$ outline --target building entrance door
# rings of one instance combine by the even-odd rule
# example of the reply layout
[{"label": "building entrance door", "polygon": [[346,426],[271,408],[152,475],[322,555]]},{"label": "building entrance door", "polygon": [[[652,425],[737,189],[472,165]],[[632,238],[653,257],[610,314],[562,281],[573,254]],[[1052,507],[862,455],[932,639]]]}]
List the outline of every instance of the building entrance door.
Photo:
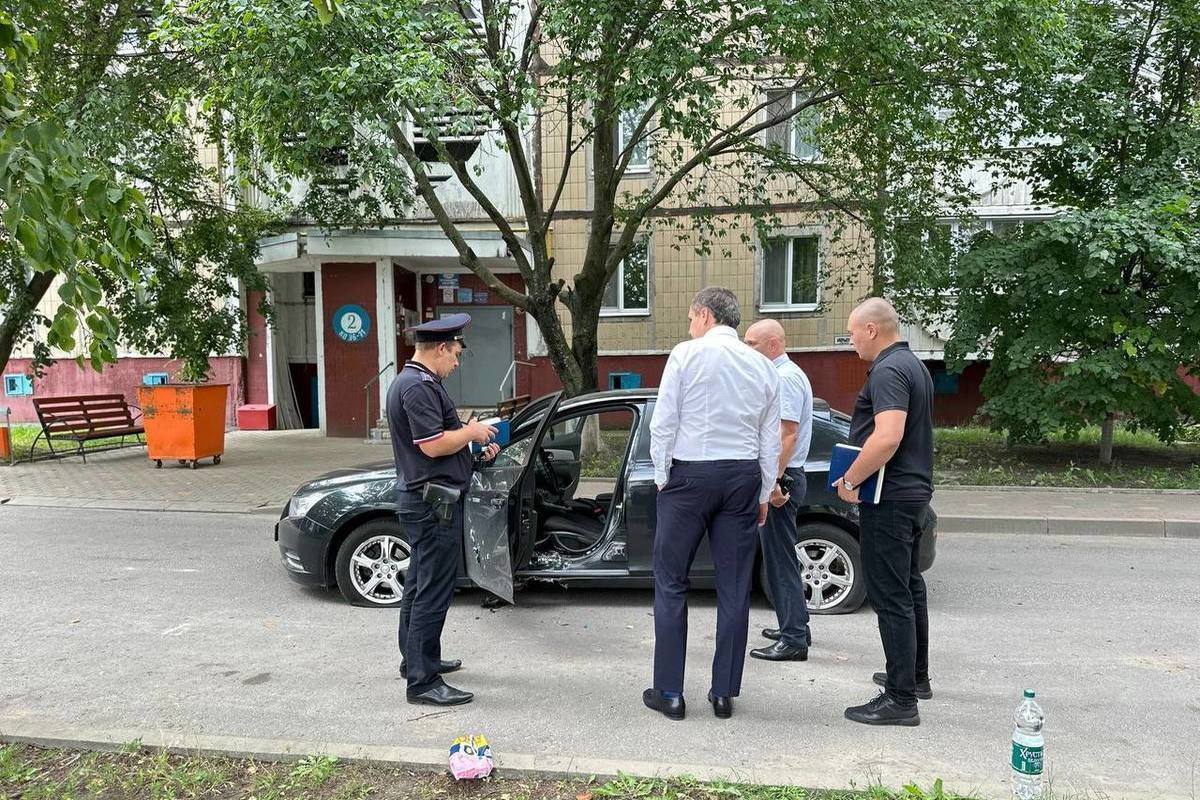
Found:
[{"label": "building entrance door", "polygon": [[473,320],[465,332],[465,349],[460,359],[460,367],[442,383],[458,407],[484,407],[495,406],[501,398],[500,385],[513,360],[513,308],[505,306],[476,305],[458,307],[438,306],[439,317],[460,313],[469,313]]}]

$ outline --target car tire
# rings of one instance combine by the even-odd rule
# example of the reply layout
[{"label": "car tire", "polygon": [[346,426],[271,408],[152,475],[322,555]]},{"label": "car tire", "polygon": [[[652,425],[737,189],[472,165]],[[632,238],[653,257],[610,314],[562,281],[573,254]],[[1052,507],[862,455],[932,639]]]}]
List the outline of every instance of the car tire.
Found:
[{"label": "car tire", "polygon": [[[802,577],[805,581],[810,614],[843,614],[855,612],[865,602],[866,590],[859,543],[855,537],[838,526],[825,522],[805,522],[801,520],[797,534],[797,556],[799,561],[800,542],[806,544],[805,553],[814,565],[831,552],[833,561],[822,570],[814,574],[811,567],[801,562]],[[767,580],[765,563],[760,563],[760,584],[769,603],[774,606],[771,589]],[[822,604],[814,605],[812,598],[816,591],[826,600]],[[850,583],[848,587],[837,586],[836,580],[847,577]]]},{"label": "car tire", "polygon": [[[411,554],[406,534],[396,519],[380,518],[367,521],[353,529],[340,544],[335,559],[335,578],[339,591],[352,605],[379,608],[397,608],[403,597],[403,587]],[[370,583],[377,575],[380,580],[374,584]]]}]

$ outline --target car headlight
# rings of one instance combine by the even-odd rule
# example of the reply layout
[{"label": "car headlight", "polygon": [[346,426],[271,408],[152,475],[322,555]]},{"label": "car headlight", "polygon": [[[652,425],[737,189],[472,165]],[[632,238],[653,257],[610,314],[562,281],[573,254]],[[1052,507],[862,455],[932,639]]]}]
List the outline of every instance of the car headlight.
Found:
[{"label": "car headlight", "polygon": [[328,493],[320,492],[313,493],[294,495],[289,502],[288,513],[288,518],[300,518],[306,516],[307,512],[320,500],[327,496]]}]

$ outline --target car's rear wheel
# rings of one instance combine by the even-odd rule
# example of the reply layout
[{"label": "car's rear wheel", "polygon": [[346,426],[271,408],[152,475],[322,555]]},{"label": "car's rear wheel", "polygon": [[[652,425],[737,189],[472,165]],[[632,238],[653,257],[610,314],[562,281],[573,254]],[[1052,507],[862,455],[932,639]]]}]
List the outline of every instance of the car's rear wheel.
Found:
[{"label": "car's rear wheel", "polygon": [[335,577],[339,589],[345,598],[354,605],[376,607],[395,607],[401,602],[411,556],[411,549],[399,522],[391,519],[376,519],[363,523],[349,533],[339,547],[335,561]]},{"label": "car's rear wheel", "polygon": [[[797,534],[796,552],[809,611],[814,614],[835,614],[850,613],[858,609],[865,599],[866,589],[858,541],[850,534],[835,525],[824,522],[801,522]],[[766,579],[765,563],[760,569],[760,581],[768,600],[774,604],[770,586]]]}]

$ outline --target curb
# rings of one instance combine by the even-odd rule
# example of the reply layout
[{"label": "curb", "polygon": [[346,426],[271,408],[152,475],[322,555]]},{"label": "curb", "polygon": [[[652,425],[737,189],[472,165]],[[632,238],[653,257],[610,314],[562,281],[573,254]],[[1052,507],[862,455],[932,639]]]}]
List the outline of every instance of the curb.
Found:
[{"label": "curb", "polygon": [[1084,536],[1122,536],[1151,538],[1200,539],[1200,520],[1177,520],[1134,518],[1116,520],[1101,518],[1061,518],[1034,516],[1016,517],[984,516],[958,516],[938,514],[938,534],[955,533],[982,533]]},{"label": "curb", "polygon": [[[938,514],[938,534],[964,533],[1087,536],[1124,536],[1150,538],[1200,539],[1200,520],[1180,520],[1145,518],[1116,519],[1068,517],[961,515]],[[0,504],[12,507],[45,507],[161,513],[192,513],[247,514],[276,517],[280,511],[278,506],[250,506],[234,503],[173,502],[25,496],[0,499]]]},{"label": "curb", "polygon": [[1020,492],[1086,494],[1128,494],[1159,495],[1195,495],[1198,490],[1118,487],[1075,487],[1000,485],[995,486],[968,484],[934,484],[934,496],[940,491],[993,492],[1001,493]]},{"label": "curb", "polygon": [[[309,755],[334,756],[344,761],[381,764],[441,772],[447,771],[449,748],[443,749],[212,735],[170,733],[160,730],[154,733],[126,729],[92,730],[58,726],[8,722],[0,732],[0,743],[21,743],[47,748],[121,751],[129,742],[140,741],[143,747],[175,754],[286,762],[297,761]],[[497,770],[503,770],[503,777],[562,778],[594,777],[606,780],[628,775],[650,778],[689,777],[704,781],[733,780],[754,782],[755,770],[649,761],[627,761],[561,756],[506,753],[494,755]],[[769,776],[777,784],[779,776]]]},{"label": "curb", "polygon": [[2,503],[14,507],[33,507],[76,508],[100,510],[155,512],[241,514],[278,515],[282,506],[279,502],[268,505],[248,505],[240,503],[203,502],[189,501],[162,501],[120,500],[96,498],[44,497],[28,496],[7,498]]}]

